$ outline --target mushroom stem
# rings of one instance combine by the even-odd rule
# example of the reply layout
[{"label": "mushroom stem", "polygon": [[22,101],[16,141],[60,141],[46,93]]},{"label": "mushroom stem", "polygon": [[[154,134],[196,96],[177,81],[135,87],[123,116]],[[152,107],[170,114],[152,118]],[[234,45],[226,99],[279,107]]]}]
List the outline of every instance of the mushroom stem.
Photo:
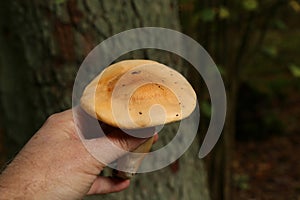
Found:
[{"label": "mushroom stem", "polygon": [[140,153],[138,154],[128,154],[118,159],[117,164],[117,169],[115,170],[113,170],[113,176],[116,177],[124,179],[129,179],[133,177],[137,171],[142,161],[146,155],[145,153],[147,153],[150,151],[153,141],[153,139],[155,138],[151,137],[133,151],[131,152],[136,153]]}]

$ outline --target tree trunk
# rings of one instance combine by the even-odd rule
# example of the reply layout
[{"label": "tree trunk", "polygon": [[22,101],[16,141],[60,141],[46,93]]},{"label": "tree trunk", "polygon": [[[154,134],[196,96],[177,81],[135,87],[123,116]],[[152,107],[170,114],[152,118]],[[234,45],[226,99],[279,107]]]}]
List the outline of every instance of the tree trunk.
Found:
[{"label": "tree trunk", "polygon": [[[7,151],[11,157],[24,144],[41,125],[46,118],[51,114],[71,107],[72,88],[76,73],[81,63],[90,50],[105,39],[119,32],[133,28],[145,26],[156,26],[174,29],[179,29],[176,0],[146,0],[142,1],[134,0],[103,1],[89,0],[63,0],[41,1],[17,0],[15,1],[3,1],[0,10],[0,82],[0,99],[3,123],[6,136]],[[197,158],[200,143],[196,140],[186,153],[180,159],[170,166],[155,172],[139,175],[132,180],[131,187],[126,191],[116,194],[104,195],[101,199],[209,199],[206,181],[206,173],[202,161]],[[169,63],[175,60],[170,56],[152,51],[145,51],[141,54],[138,50],[127,56],[132,58],[141,57],[153,59],[162,58]],[[164,133],[161,137],[159,142],[163,145],[172,139],[170,135]],[[87,197],[92,200],[95,197]],[[170,127],[169,131],[175,128]]]}]

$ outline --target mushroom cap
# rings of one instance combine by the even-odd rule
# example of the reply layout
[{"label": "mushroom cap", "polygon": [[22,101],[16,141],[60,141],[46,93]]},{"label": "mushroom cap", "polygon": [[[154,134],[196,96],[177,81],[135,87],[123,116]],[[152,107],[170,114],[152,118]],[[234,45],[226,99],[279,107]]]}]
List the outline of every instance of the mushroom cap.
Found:
[{"label": "mushroom cap", "polygon": [[167,66],[151,60],[125,60],[109,66],[100,73],[85,89],[81,98],[81,106],[87,113],[101,121],[112,126],[124,129],[137,129],[160,125],[181,120],[189,116],[195,108],[197,99],[196,94],[189,82],[178,72]]}]

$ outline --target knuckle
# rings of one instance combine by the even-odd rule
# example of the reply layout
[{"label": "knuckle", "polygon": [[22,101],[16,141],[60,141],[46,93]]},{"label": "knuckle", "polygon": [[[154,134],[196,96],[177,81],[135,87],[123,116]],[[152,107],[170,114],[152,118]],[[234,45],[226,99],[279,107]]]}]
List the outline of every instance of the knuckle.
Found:
[{"label": "knuckle", "polygon": [[58,120],[59,118],[59,114],[56,113],[51,115],[47,118],[48,123],[49,122],[54,122]]},{"label": "knuckle", "polygon": [[50,124],[56,125],[61,124],[66,121],[67,121],[62,113],[53,113],[55,114],[51,114],[47,119],[46,122]]}]

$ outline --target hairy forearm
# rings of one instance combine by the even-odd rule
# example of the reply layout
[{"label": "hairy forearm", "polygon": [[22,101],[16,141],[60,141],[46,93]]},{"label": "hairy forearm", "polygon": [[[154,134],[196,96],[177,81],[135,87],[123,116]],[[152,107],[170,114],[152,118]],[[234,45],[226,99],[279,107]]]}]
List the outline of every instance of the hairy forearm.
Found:
[{"label": "hairy forearm", "polygon": [[50,137],[43,135],[35,135],[29,142],[6,168],[0,176],[0,200],[7,199],[20,199],[28,200],[37,199],[50,200],[55,199],[59,200],[68,199],[78,199],[80,198],[89,191],[90,186],[101,170],[98,163],[85,150],[79,141],[70,139],[62,140],[67,142],[61,142],[57,139],[49,144],[53,140],[54,136]]},{"label": "hairy forearm", "polygon": [[[25,200],[29,199],[56,200],[63,200],[80,199],[87,194],[102,194],[121,191],[125,189],[129,186],[129,182],[117,180],[111,178],[98,176],[105,166],[91,155],[86,149],[77,135],[73,119],[72,109],[64,112],[56,114],[50,117],[41,128],[28,142],[14,159],[0,175],[0,200],[9,199],[20,199]],[[138,140],[134,138],[128,137],[128,142],[124,143],[120,138],[124,138],[124,134],[120,131],[115,130],[110,133],[110,138],[98,138],[90,143],[96,149],[98,149],[102,156],[100,160],[105,160],[110,162],[120,157],[119,151],[114,151],[113,145],[109,145],[110,141],[117,145],[125,150],[131,150],[135,148],[143,142],[143,140]]]},{"label": "hairy forearm", "polygon": [[13,162],[8,165],[5,170],[1,173],[0,178],[0,199],[33,199],[37,198],[42,191],[45,184],[44,181],[40,175],[32,173],[35,168],[34,163],[27,159],[25,155],[18,155]]}]

